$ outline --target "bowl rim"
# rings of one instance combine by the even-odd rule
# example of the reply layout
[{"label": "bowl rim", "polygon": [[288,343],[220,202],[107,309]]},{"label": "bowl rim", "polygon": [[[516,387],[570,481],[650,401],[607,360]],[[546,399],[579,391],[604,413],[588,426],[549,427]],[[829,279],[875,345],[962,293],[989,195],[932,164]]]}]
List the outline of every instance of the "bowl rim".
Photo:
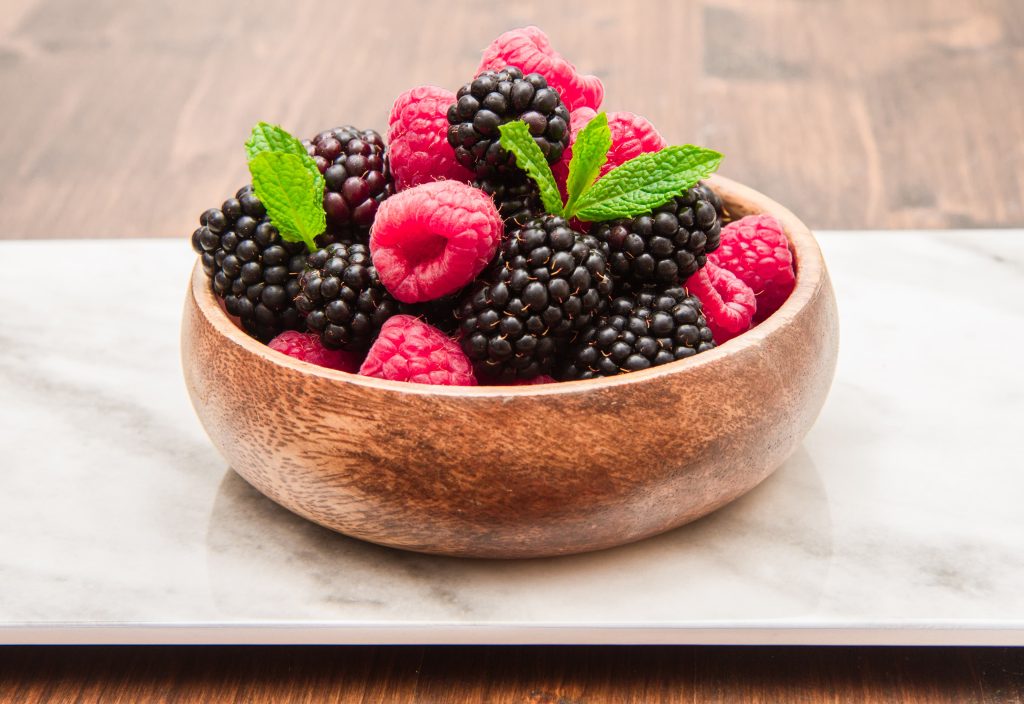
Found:
[{"label": "bowl rim", "polygon": [[665,376],[693,373],[726,357],[756,348],[768,337],[779,333],[817,296],[827,276],[825,264],[819,247],[809,228],[788,209],[760,192],[725,177],[714,175],[705,180],[723,199],[743,202],[747,212],[769,212],[779,220],[790,242],[796,269],[796,282],[793,292],[778,310],[754,328],[697,356],[638,371],[608,377],[543,384],[511,386],[445,386],[386,380],[325,368],[290,357],[271,348],[245,333],[228,315],[214,295],[199,261],[194,264],[190,282],[190,295],[198,312],[213,329],[230,343],[273,364],[307,376],[364,387],[383,392],[432,396],[476,398],[528,397],[576,394],[646,382]]}]

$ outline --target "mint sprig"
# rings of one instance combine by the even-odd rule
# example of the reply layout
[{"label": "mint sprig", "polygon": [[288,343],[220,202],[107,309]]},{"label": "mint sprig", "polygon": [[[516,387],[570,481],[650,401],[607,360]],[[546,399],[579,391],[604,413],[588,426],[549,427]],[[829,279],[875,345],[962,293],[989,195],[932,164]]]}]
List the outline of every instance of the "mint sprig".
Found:
[{"label": "mint sprig", "polygon": [[265,152],[274,152],[289,153],[308,158],[310,163],[315,167],[315,163],[308,155],[306,149],[299,140],[279,126],[260,121],[254,126],[250,136],[245,145],[247,157],[249,161],[259,154]]},{"label": "mint sprig", "polygon": [[543,153],[534,140],[525,122],[518,120],[499,126],[501,146],[514,155],[518,167],[527,173],[538,185],[542,202],[546,211],[556,215],[562,215],[563,207],[560,193],[556,181]]},{"label": "mint sprig", "polygon": [[252,176],[255,193],[266,209],[271,221],[285,241],[304,241],[311,253],[317,250],[314,239],[326,230],[326,216],[323,208],[324,180],[316,169],[312,173],[298,155],[284,152],[267,151],[256,154],[249,162],[249,169]]},{"label": "mint sprig", "polygon": [[271,221],[285,241],[304,242],[312,253],[316,250],[315,238],[326,230],[326,216],[323,206],[325,183],[324,178],[300,141],[281,127],[260,122],[255,125],[245,146],[255,194],[263,204]]},{"label": "mint sprig", "polygon": [[590,188],[597,178],[608,157],[608,152],[612,145],[612,139],[606,112],[601,112],[589,121],[585,127],[578,133],[573,146],[573,154],[570,162],[566,184],[567,199],[563,212],[570,214],[574,212],[579,198]]},{"label": "mint sprig", "polygon": [[566,184],[567,200],[563,205],[560,192],[550,167],[524,121],[515,121],[499,126],[501,146],[514,155],[518,166],[536,182],[545,211],[552,214],[584,221],[602,221],[639,215],[660,206],[713,173],[718,167],[723,157],[722,153],[692,145],[670,146],[655,152],[641,154],[597,178],[606,160],[612,141],[606,113],[595,115],[576,136]]},{"label": "mint sprig", "polygon": [[716,151],[689,145],[667,147],[657,152],[642,154],[612,170],[599,180],[578,199],[573,210],[569,214],[586,221],[599,221],[635,216],[656,208],[713,173],[724,156]]}]

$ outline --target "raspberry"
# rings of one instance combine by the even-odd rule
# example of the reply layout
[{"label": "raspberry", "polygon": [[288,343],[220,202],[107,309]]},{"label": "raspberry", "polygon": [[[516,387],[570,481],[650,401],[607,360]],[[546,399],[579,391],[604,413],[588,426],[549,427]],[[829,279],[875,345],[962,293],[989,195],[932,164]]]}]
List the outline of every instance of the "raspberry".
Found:
[{"label": "raspberry", "polygon": [[[668,145],[664,139],[647,119],[630,112],[612,112],[607,115],[609,128],[612,138],[612,145],[608,152],[608,160],[601,168],[599,178],[614,168],[644,153],[658,151]],[[592,109],[584,107],[575,109],[570,115],[571,137],[570,145],[559,162],[553,165],[552,170],[565,198],[565,185],[572,156],[572,146],[578,134],[597,113]]]},{"label": "raspberry", "polygon": [[757,306],[754,293],[744,282],[729,271],[719,267],[709,260],[706,265],[687,281],[687,291],[699,298],[702,303],[709,327],[718,345],[750,329]]},{"label": "raspberry", "polygon": [[400,191],[424,183],[444,179],[467,182],[473,179],[473,173],[457,162],[453,150],[447,141],[447,108],[456,100],[454,92],[434,86],[419,86],[403,93],[395,100],[389,118],[388,138],[390,166],[396,189]]},{"label": "raspberry", "polygon": [[789,296],[795,285],[794,265],[787,238],[780,223],[771,215],[762,214],[746,216],[723,227],[721,234],[721,244],[718,250],[709,255],[709,260],[733,273],[753,290],[757,298],[757,310],[754,320],[755,324],[760,323],[776,311]]},{"label": "raspberry", "polygon": [[352,353],[339,350],[334,350],[324,347],[318,334],[293,331],[284,331],[268,343],[269,347],[288,356],[313,364],[324,367],[352,373],[356,373],[360,365],[360,356]]},{"label": "raspberry", "polygon": [[574,66],[553,49],[546,34],[538,27],[531,26],[508,31],[498,37],[484,50],[481,62],[475,74],[485,71],[498,71],[509,65],[520,67],[524,74],[538,73],[545,77],[549,85],[559,93],[563,102],[570,111],[579,107],[599,108],[604,96],[604,89],[600,80],[595,76],[579,74]]},{"label": "raspberry", "polygon": [[491,198],[481,190],[456,181],[438,181],[419,185],[401,192],[382,202],[371,232],[370,247],[374,265],[383,284],[396,299],[408,303],[433,300],[459,290],[480,274],[495,254],[504,229],[502,220]]},{"label": "raspberry", "polygon": [[434,327],[412,316],[398,315],[391,318],[384,324],[376,341],[371,347],[359,371],[363,375],[392,380],[426,384],[466,386],[477,385],[471,363],[456,342]]}]

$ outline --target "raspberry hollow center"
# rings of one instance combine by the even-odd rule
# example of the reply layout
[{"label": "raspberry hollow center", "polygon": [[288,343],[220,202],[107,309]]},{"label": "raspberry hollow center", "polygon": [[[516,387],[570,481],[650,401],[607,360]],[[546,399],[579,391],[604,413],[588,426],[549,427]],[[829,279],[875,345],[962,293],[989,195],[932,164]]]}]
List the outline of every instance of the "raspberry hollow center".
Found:
[{"label": "raspberry hollow center", "polygon": [[403,240],[397,243],[398,248],[402,250],[403,254],[410,265],[422,265],[442,257],[447,247],[449,240],[440,234],[426,230],[418,232],[408,232]]}]

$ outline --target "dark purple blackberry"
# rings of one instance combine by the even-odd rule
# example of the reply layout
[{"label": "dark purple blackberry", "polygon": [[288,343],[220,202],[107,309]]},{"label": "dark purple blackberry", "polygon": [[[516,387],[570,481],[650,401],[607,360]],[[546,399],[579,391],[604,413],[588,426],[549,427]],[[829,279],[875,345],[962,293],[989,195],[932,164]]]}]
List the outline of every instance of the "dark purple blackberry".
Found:
[{"label": "dark purple blackberry", "polygon": [[484,71],[456,92],[457,102],[450,106],[447,115],[449,125],[447,137],[459,163],[474,171],[479,177],[521,173],[516,165],[514,156],[500,146],[499,126],[511,121],[523,120],[549,163],[557,163],[570,142],[569,113],[557,91],[549,87],[544,77],[534,72],[525,76],[520,69],[510,66],[498,71]]},{"label": "dark purple blackberry", "polygon": [[311,140],[303,142],[325,179],[324,207],[328,222],[328,234],[336,241],[364,241],[380,202],[395,193],[383,138],[374,130],[359,130],[351,126],[343,126],[324,131]]},{"label": "dark purple blackberry", "polygon": [[558,375],[565,380],[582,379],[613,375],[647,368],[686,358],[715,347],[699,298],[688,296],[682,288],[671,288],[661,292],[646,292],[614,299],[603,317],[577,334],[570,346],[566,365]]},{"label": "dark purple blackberry", "polygon": [[369,231],[360,228],[332,226],[328,221],[327,231],[315,238],[315,243],[318,249],[324,248],[332,244],[344,244],[348,245],[357,244],[369,245]]},{"label": "dark purple blackberry", "polygon": [[517,228],[545,212],[536,182],[525,174],[520,173],[501,177],[477,178],[472,185],[488,194],[494,201],[507,228]]},{"label": "dark purple blackberry", "polygon": [[437,328],[450,335],[454,335],[459,326],[459,322],[455,317],[455,308],[458,298],[458,293],[442,298],[424,302],[414,303],[399,303],[401,313],[418,317]]},{"label": "dark purple blackberry", "polygon": [[704,181],[701,181],[694,187],[704,194],[706,200],[712,204],[716,211],[722,226],[731,220],[724,207],[724,204],[720,196]]},{"label": "dark purple blackberry", "polygon": [[606,273],[606,258],[602,245],[592,237],[573,231],[563,218],[545,214],[508,233],[495,262],[478,282],[461,295],[455,313],[460,322],[461,345],[482,376],[498,380],[524,379],[551,372],[566,337],[587,324],[611,291],[612,282]]},{"label": "dark purple blackberry", "polygon": [[192,234],[192,247],[201,257],[202,265],[211,282],[214,293],[222,299],[228,313],[239,318],[244,329],[252,336],[266,342],[285,330],[303,330],[304,324],[293,303],[298,287],[297,275],[302,272],[307,251],[305,244],[284,241],[267,216],[265,209],[250,186],[245,186],[219,208],[209,209],[200,216],[200,227]]},{"label": "dark purple blackberry", "polygon": [[352,351],[364,351],[385,321],[399,312],[399,306],[380,282],[367,245],[334,243],[307,256],[305,268],[298,281],[300,291],[295,298],[295,304],[310,330],[319,333],[325,347]]},{"label": "dark purple blackberry", "polygon": [[616,279],[635,286],[656,285],[679,285],[706,263],[706,254],[717,249],[720,243],[721,220],[704,186],[694,186],[652,212],[633,217],[598,223],[591,232],[609,245],[609,269]]}]

